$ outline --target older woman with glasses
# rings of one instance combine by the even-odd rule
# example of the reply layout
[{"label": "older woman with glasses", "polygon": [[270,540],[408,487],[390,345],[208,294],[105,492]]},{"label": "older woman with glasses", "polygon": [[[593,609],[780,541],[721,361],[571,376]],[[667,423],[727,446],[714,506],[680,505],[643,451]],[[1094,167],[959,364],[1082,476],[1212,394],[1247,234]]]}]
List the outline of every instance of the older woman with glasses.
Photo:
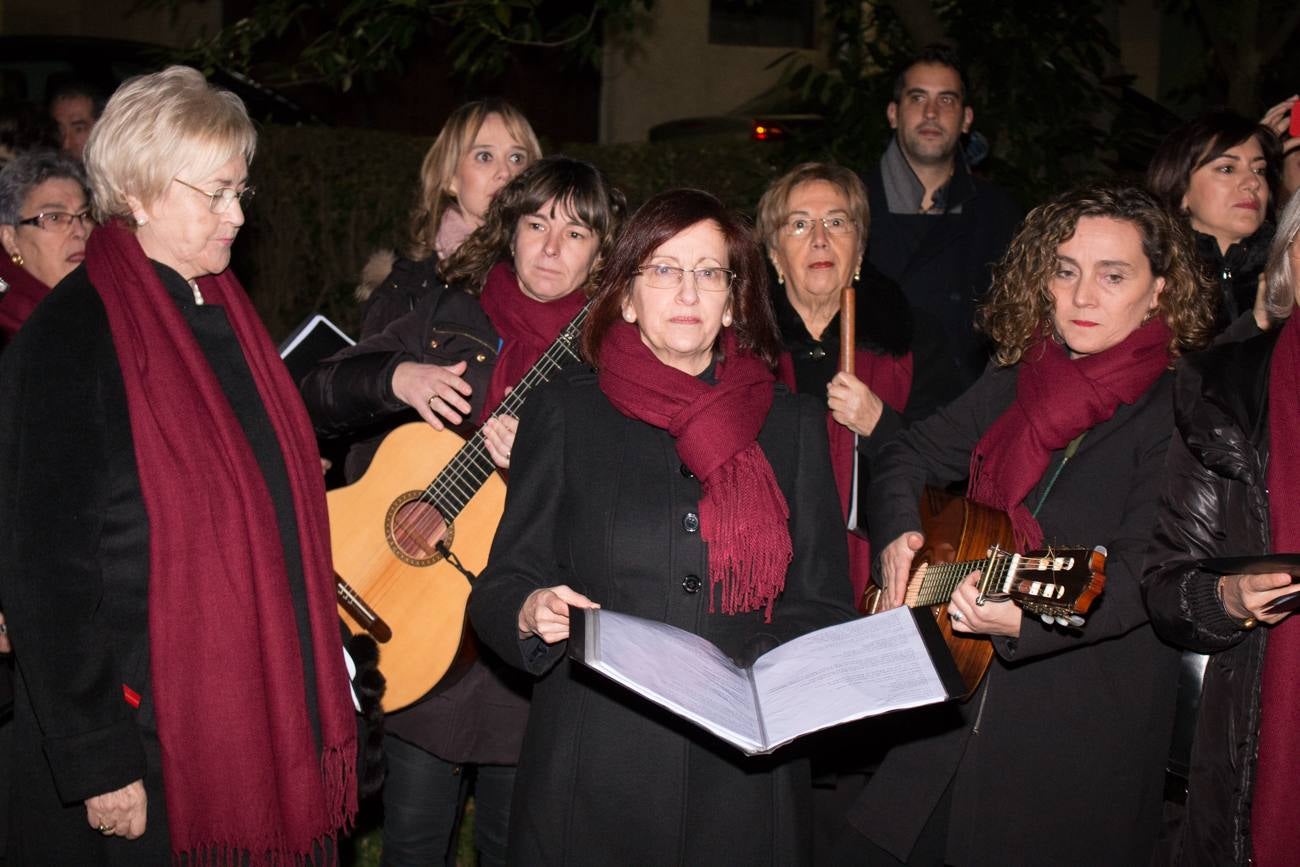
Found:
[{"label": "older woman with glasses", "polygon": [[340,643],[323,487],[312,428],[297,392],[249,300],[227,267],[251,192],[246,180],[257,137],[241,100],[184,66],[127,81],[111,98],[86,147],[86,164],[101,225],[88,240],[85,261],[35,312],[0,360],[0,583],[19,678],[15,719],[11,861],[56,864],[315,863],[334,860],[334,837],[355,815],[356,725]]},{"label": "older woman with glasses", "polygon": [[[813,395],[826,407],[833,465],[841,502],[847,517],[855,460],[857,464],[859,490],[866,490],[870,459],[908,422],[925,417],[959,392],[959,377],[950,357],[936,337],[938,331],[919,319],[896,284],[873,268],[864,258],[870,218],[865,187],[854,172],[831,163],[803,163],[773,183],[758,203],[758,229],[776,277],[772,298],[784,348],[781,371],[783,380],[798,392]],[[854,372],[840,371],[842,288],[856,288]],[[855,600],[860,600],[869,580],[871,557],[865,538],[849,535],[850,573]]]},{"label": "older woman with glasses", "polygon": [[87,238],[94,224],[87,205],[88,194],[84,170],[77,161],[53,151],[35,151],[21,155],[0,170],[0,243],[6,255],[0,261],[0,282],[5,287],[0,292],[0,343],[8,341],[52,287],[78,266],[84,258]]},{"label": "older woman with glasses", "polygon": [[706,192],[679,189],[653,197],[634,215],[608,258],[584,332],[584,352],[598,369],[562,373],[523,407],[504,517],[488,563],[471,593],[470,612],[478,634],[501,659],[537,677],[518,775],[510,832],[511,863],[788,864],[805,862],[810,844],[810,776],[807,762],[781,757],[746,758],[705,733],[603,681],[565,658],[570,606],[608,608],[671,623],[715,642],[726,654],[747,661],[778,643],[853,615],[844,575],[846,558],[826,447],[824,411],[774,381],[780,345],[768,300],[761,257],[748,228]]}]

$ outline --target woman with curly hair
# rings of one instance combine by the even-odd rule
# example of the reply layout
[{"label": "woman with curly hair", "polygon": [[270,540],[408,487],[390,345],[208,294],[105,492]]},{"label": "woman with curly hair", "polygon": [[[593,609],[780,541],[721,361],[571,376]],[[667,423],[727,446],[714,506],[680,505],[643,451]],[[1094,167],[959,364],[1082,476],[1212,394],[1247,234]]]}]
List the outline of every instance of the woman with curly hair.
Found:
[{"label": "woman with curly hair", "polygon": [[887,607],[902,605],[911,562],[923,543],[917,503],[924,485],[970,479],[968,498],[1009,514],[1018,551],[1063,544],[1107,547],[1106,587],[1083,629],[1045,624],[1013,604],[979,599],[975,572],[957,588],[948,607],[955,631],[992,642],[996,654],[983,683],[969,702],[914,713],[849,816],[868,843],[852,841],[859,861],[864,848],[870,863],[954,864],[1057,863],[1064,847],[1072,864],[1146,864],[1160,827],[1164,766],[1173,720],[1178,653],[1155,638],[1138,588],[1143,559],[1164,478],[1164,458],[1173,428],[1171,393],[1173,359],[1207,342],[1213,317],[1213,294],[1200,275],[1187,233],[1148,193],[1134,188],[1097,185],[1068,193],[1032,211],[1000,264],[980,322],[996,346],[995,363],[965,395],[903,434],[880,455],[869,497],[869,525],[881,556],[883,594]]}]

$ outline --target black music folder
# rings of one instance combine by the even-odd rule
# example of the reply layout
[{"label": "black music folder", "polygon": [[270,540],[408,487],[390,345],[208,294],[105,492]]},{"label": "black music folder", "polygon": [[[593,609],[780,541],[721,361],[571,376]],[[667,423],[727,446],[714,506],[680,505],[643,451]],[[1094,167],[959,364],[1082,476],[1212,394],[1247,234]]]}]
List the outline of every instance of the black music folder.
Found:
[{"label": "black music folder", "polygon": [[279,345],[279,352],[295,383],[300,383],[302,379],[316,364],[348,346],[354,345],[355,341],[322,314],[314,314],[306,319]]}]

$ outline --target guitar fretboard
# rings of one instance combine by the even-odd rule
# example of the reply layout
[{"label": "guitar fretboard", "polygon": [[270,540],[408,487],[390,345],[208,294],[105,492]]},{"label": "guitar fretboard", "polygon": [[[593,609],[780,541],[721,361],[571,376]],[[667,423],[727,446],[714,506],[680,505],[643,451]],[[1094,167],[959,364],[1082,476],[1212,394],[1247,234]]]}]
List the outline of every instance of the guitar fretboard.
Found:
[{"label": "guitar fretboard", "polygon": [[[449,523],[457,517],[495,470],[496,466],[486,448],[484,431],[480,427],[425,490],[422,499],[434,505]],[[581,358],[577,345],[581,327],[587,317],[590,306],[589,302],[576,315],[547,350],[505,397],[491,416],[517,415],[530,391],[550,378],[556,371]]]},{"label": "guitar fretboard", "polygon": [[922,580],[914,587],[909,589],[905,602],[908,607],[918,607],[948,603],[957,587],[972,571],[981,570],[980,589],[983,593],[994,592],[1005,586],[1005,581],[1012,567],[1013,555],[995,548],[987,559],[970,561],[927,564]]},{"label": "guitar fretboard", "polygon": [[978,586],[982,594],[1010,595],[1018,600],[1039,600],[1059,603],[1068,588],[1059,582],[1075,567],[1074,549],[1057,549],[1038,556],[1019,555],[994,547],[987,559],[950,563],[928,563],[919,582],[911,581],[905,600],[907,607],[918,607],[947,603],[959,584],[974,570],[982,571]]}]

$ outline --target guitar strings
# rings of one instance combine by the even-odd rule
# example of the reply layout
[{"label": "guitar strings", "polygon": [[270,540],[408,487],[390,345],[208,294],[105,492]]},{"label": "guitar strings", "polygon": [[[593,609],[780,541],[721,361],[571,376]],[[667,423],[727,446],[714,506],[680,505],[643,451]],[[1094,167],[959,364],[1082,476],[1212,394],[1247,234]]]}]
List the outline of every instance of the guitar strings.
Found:
[{"label": "guitar strings", "polygon": [[[487,449],[484,431],[476,431],[452,460],[413,502],[431,507],[408,509],[407,515],[393,525],[394,535],[417,540],[431,539],[441,522],[449,525],[466,506],[496,467]],[[550,381],[548,376],[561,368],[561,362],[555,356],[567,356],[580,361],[580,356],[572,349],[572,342],[587,313],[585,306],[547,351],[503,400],[493,415],[516,414],[528,392],[539,383]],[[422,544],[427,556],[434,553]]]}]

